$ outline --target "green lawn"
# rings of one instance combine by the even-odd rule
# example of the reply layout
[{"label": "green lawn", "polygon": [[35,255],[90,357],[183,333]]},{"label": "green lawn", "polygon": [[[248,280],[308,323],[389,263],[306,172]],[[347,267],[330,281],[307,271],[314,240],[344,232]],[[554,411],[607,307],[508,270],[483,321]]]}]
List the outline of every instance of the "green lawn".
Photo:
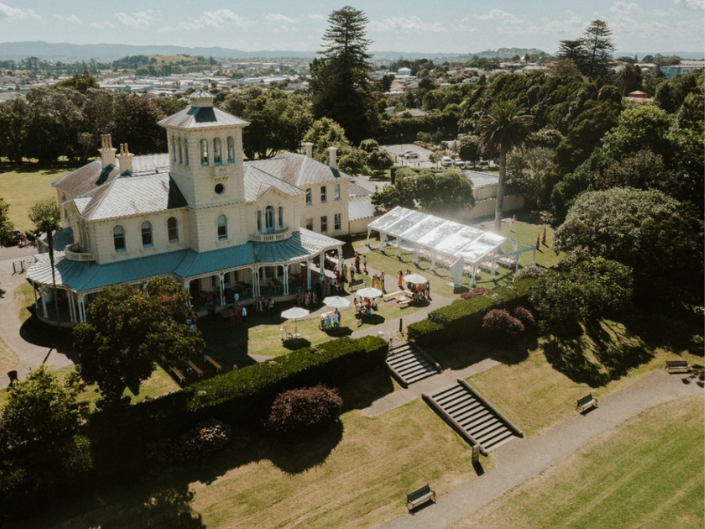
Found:
[{"label": "green lawn", "polygon": [[23,323],[29,319],[32,315],[29,309],[33,306],[34,300],[33,287],[28,283],[22,283],[15,288],[14,295],[15,304],[17,308],[20,321]]},{"label": "green lawn", "polygon": [[[406,513],[405,493],[427,482],[441,495],[476,475],[471,464],[471,449],[420,399],[374,418],[365,417],[358,409],[393,389],[389,373],[381,369],[349,381],[341,390],[346,409],[341,425],[316,438],[295,444],[285,444],[242,429],[235,429],[235,438],[225,453],[213,459],[149,473],[142,470],[139,480],[128,487],[96,490],[83,497],[58,503],[34,521],[22,521],[23,529],[53,528],[106,527],[108,519],[112,529],[193,527],[224,528],[254,528],[292,527],[323,528],[348,526],[373,527]],[[492,459],[483,460],[484,469],[492,468]]]},{"label": "green lawn", "polygon": [[[654,343],[651,338],[615,322],[605,321],[600,327],[600,335],[590,332],[575,340],[561,341],[551,337],[540,339],[539,344],[525,343],[512,348],[480,348],[463,343],[447,347],[443,354],[440,347],[428,349],[442,364],[449,359],[458,363],[465,354],[468,363],[484,357],[496,358],[501,364],[469,378],[468,382],[528,435],[574,415],[575,401],[589,392],[599,398],[626,386],[636,378],[656,369],[663,369],[667,360],[683,359],[694,365],[703,365],[702,348],[702,337],[694,336],[691,342],[684,332],[681,343]],[[679,331],[656,321],[648,321],[652,332],[661,332],[672,335]]]},{"label": "green lawn", "polygon": [[29,208],[37,201],[49,198],[56,198],[56,191],[49,183],[73,170],[73,168],[58,167],[45,169],[39,169],[33,166],[27,166],[25,170],[19,171],[0,172],[0,196],[10,205],[9,218],[14,224],[16,228],[23,231],[35,229],[28,217]]},{"label": "green lawn", "polygon": [[586,528],[702,528],[705,508],[704,466],[703,401],[701,395],[670,402],[644,412],[598,438],[454,525],[455,529],[482,527],[492,529],[521,527],[542,529],[555,527]]}]

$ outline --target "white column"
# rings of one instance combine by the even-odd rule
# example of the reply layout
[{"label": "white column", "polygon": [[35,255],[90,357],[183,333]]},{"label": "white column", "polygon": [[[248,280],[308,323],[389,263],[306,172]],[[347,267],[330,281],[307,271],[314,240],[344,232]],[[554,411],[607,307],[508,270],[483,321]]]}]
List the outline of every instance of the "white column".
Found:
[{"label": "white column", "polygon": [[399,258],[400,258],[401,254],[400,250],[401,242],[401,238],[397,237],[397,246],[396,257]]},{"label": "white column", "polygon": [[75,322],[74,316],[73,297],[71,292],[67,290],[67,298],[70,316],[70,320],[72,323]]},{"label": "white column", "polygon": [[418,264],[418,247],[415,243],[414,245],[412,261],[414,264]]},{"label": "white column", "polygon": [[491,276],[490,278],[493,282],[495,279],[495,275],[497,263],[497,259],[496,258],[492,260]]},{"label": "white column", "polygon": [[371,229],[369,227],[367,230],[366,246],[369,246],[370,240]]},{"label": "white column", "polygon": [[343,255],[342,246],[337,247],[338,255],[338,269],[340,273],[340,274],[342,278],[344,260]]},{"label": "white column", "polygon": [[220,304],[221,306],[225,305],[224,283],[224,274],[220,272],[219,277],[219,284]]},{"label": "white column", "polygon": [[477,267],[474,263],[472,266],[472,271],[471,286],[474,287],[476,286],[476,271]]},{"label": "white column", "polygon": [[85,322],[86,320],[85,307],[85,299],[83,295],[79,295],[78,299],[78,303],[79,317],[80,322]]},{"label": "white column", "polygon": [[288,269],[289,267],[286,263],[283,268],[284,272],[284,279],[283,294],[288,296],[289,292],[289,276]]},{"label": "white column", "polygon": [[436,257],[436,253],[434,252],[432,252],[431,259],[431,265],[429,271],[433,271],[435,269]]},{"label": "white column", "polygon": [[253,294],[255,297],[259,297],[261,295],[260,288],[259,267],[253,267]]},{"label": "white column", "polygon": [[520,255],[518,253],[514,255],[515,259],[515,273],[518,273],[519,265],[519,259]]},{"label": "white column", "polygon": [[48,318],[47,309],[44,294],[43,296],[43,292],[40,297],[41,297],[43,312],[44,317],[47,318]]},{"label": "white column", "polygon": [[39,308],[37,292],[37,288],[36,284],[32,283],[35,306],[35,309],[37,313],[39,312]]},{"label": "white column", "polygon": [[319,280],[325,276],[324,269],[325,271],[325,252],[323,249],[319,255],[319,259],[320,275]]},{"label": "white column", "polygon": [[306,261],[307,275],[307,290],[311,290],[311,261],[310,259]]}]

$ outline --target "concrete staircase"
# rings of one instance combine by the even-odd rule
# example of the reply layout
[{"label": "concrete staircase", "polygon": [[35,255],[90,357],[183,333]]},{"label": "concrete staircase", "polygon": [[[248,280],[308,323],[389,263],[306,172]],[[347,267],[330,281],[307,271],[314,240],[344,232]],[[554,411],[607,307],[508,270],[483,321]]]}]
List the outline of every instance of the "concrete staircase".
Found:
[{"label": "concrete staircase", "polygon": [[429,394],[424,392],[423,398],[443,419],[474,447],[478,447],[483,455],[495,448],[511,440],[514,436],[523,437],[523,433],[487,401],[463,379],[459,379],[456,383]]},{"label": "concrete staircase", "polygon": [[440,366],[424,351],[414,343],[409,342],[399,346],[395,347],[389,351],[386,362],[393,375],[402,386],[407,387],[408,385],[434,375],[440,372]]}]

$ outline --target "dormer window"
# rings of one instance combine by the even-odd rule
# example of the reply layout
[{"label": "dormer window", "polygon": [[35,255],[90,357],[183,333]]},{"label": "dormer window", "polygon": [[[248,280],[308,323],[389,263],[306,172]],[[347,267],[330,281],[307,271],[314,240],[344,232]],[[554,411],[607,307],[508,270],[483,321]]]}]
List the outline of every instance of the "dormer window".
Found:
[{"label": "dormer window", "polygon": [[235,162],[235,147],[234,138],[230,136],[227,139],[227,163],[231,164]]},{"label": "dormer window", "polygon": [[222,164],[222,143],[219,137],[213,140],[213,147],[214,155],[213,157],[215,166]]},{"label": "dormer window", "polygon": [[209,165],[209,145],[208,140],[204,139],[200,141],[201,151],[201,165],[205,166]]}]

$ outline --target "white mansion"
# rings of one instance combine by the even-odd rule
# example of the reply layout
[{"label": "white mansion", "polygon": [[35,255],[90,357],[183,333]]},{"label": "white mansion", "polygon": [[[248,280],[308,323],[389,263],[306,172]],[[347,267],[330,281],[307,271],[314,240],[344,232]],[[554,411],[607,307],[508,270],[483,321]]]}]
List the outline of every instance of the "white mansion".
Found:
[{"label": "white mansion", "polygon": [[171,276],[189,289],[195,302],[201,305],[212,299],[220,306],[232,301],[235,292],[247,304],[262,295],[293,297],[299,289],[311,287],[311,261],[322,264],[326,250],[342,250],[342,242],[331,237],[348,233],[350,196],[360,192],[347,175],[337,170],[333,148],[329,166],[312,159],[310,145],[305,146],[308,155],[285,153],[271,159],[243,161],[242,130],[248,123],[213,106],[213,96],[201,90],[190,97],[190,106],[160,122],[168,136],[169,153],[134,157],[124,144],[116,152],[108,135],[102,137],[101,158],[51,183],[58,193],[64,230],[58,233],[55,265],[56,291],[52,288],[51,263],[44,253],[28,271],[28,280],[35,288],[37,315],[49,323],[57,321],[50,300],[56,294],[60,303],[61,325],[74,325],[87,319],[85,309],[91,298],[106,286],[126,283],[135,285],[155,276]]}]

